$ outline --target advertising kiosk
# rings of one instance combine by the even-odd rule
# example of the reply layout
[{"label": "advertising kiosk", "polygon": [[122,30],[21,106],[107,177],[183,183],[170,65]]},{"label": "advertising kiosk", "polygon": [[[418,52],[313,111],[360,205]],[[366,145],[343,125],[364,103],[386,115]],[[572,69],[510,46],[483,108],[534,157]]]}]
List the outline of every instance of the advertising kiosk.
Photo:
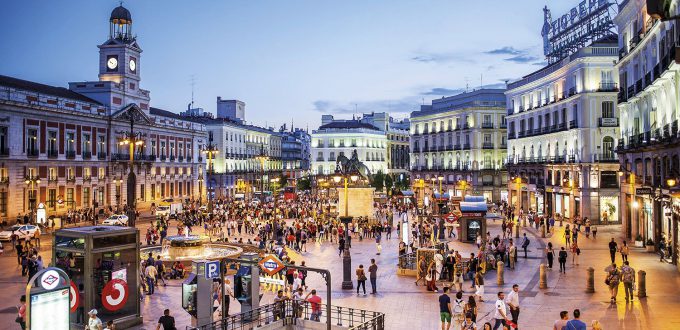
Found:
[{"label": "advertising kiosk", "polygon": [[77,292],[79,303],[78,307],[72,308],[70,320],[74,328],[81,327],[87,322],[87,311],[97,309],[100,318],[114,321],[118,328],[124,329],[136,325],[142,324],[142,318],[140,314],[139,279],[140,264],[139,233],[136,228],[108,226],[90,226],[60,229],[56,231],[53,241],[53,261],[55,265],[66,273],[71,280],[74,287],[72,291]]},{"label": "advertising kiosk", "polygon": [[460,212],[461,210],[460,225],[461,229],[459,239],[462,242],[471,243],[475,243],[477,236],[481,235],[483,240],[485,240],[486,226],[486,218],[487,206],[483,196],[466,196],[464,201],[460,202]]}]

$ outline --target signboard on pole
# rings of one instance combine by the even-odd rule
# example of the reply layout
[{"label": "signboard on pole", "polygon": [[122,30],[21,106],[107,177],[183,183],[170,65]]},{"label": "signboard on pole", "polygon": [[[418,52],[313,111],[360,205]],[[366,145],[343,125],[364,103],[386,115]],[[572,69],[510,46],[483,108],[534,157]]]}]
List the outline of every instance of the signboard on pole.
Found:
[{"label": "signboard on pole", "polygon": [[210,261],[205,263],[205,278],[208,279],[212,279],[219,278],[220,276],[220,261],[218,260],[216,261]]},{"label": "signboard on pole", "polygon": [[652,188],[636,188],[635,190],[635,194],[638,195],[651,195],[652,193]]},{"label": "signboard on pole", "polygon": [[282,270],[285,266],[279,259],[279,258],[272,254],[267,254],[259,263],[260,268],[268,275],[272,276]]},{"label": "signboard on pole", "polygon": [[54,267],[50,267],[36,273],[30,280],[26,288],[27,306],[26,313],[27,329],[36,330],[66,330],[70,329],[70,313],[73,302],[70,292],[72,290],[70,281],[67,274],[61,269]]}]

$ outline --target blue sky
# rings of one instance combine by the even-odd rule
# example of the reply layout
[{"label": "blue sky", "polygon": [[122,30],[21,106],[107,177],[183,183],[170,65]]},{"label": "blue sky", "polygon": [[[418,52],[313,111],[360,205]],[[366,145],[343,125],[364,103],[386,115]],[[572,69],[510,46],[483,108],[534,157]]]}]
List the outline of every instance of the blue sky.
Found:
[{"label": "blue sky", "polygon": [[[152,1],[130,0],[123,3],[133,15],[133,29],[144,52],[140,61],[141,87],[151,91],[152,106],[178,112],[185,109],[191,98],[191,76],[195,81],[195,104],[214,113],[216,97],[240,99],[246,103],[246,120],[254,124],[276,126],[293,121],[297,127],[317,128],[322,113],[335,113],[348,118],[355,112],[387,111],[402,118],[425,101],[460,92],[468,83],[471,88],[478,88],[481,78],[484,85],[502,84],[505,79],[514,79],[538,69],[543,61],[540,31],[543,21],[542,7],[548,4],[555,18],[579,2],[570,0],[472,1],[402,1],[398,0],[330,1],[297,0],[259,1]],[[98,0],[62,1],[17,0],[4,2],[0,14],[0,37],[3,45],[0,57],[0,74],[65,87],[69,81],[97,80],[98,45],[107,39],[109,13],[119,2]]]}]

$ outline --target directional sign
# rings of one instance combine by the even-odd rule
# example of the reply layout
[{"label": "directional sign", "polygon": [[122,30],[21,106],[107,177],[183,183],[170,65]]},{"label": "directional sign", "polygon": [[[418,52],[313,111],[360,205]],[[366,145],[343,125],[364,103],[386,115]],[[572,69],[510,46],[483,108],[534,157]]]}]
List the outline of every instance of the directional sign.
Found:
[{"label": "directional sign", "polygon": [[118,279],[113,279],[108,282],[102,291],[102,304],[107,310],[112,311],[116,311],[122,309],[125,305],[129,296],[129,290],[127,284],[124,280]]},{"label": "directional sign", "polygon": [[260,268],[271,277],[286,267],[275,255],[267,254],[259,263]]},{"label": "directional sign", "polygon": [[205,278],[208,279],[212,279],[219,278],[220,276],[220,261],[211,261],[205,263]]}]

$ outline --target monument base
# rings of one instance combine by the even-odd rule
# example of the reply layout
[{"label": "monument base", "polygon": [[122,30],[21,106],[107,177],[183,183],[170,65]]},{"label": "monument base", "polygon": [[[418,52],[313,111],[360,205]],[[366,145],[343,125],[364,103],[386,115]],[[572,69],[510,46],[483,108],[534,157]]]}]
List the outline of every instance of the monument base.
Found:
[{"label": "monument base", "polygon": [[[363,188],[348,188],[348,202],[347,215],[353,217],[367,217],[371,222],[375,221],[375,214],[373,206],[373,197],[375,188],[369,187]],[[345,189],[338,189],[338,195],[339,199],[337,211],[339,215],[345,215]]]}]

